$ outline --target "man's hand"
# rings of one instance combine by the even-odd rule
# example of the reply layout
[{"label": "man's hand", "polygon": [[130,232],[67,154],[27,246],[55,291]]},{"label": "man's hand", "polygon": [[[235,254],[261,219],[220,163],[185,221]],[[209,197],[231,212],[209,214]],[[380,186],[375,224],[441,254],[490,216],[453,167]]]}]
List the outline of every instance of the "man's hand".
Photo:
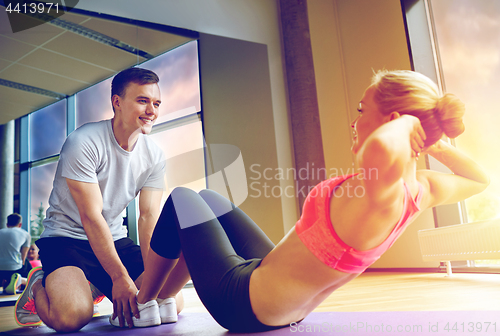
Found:
[{"label": "man's hand", "polygon": [[123,276],[113,281],[112,295],[113,299],[113,314],[112,319],[118,317],[119,321],[120,327],[124,326],[125,319],[130,329],[133,327],[132,315],[139,319],[139,312],[136,299],[137,288],[132,280],[129,276]]},{"label": "man's hand", "polygon": [[88,183],[66,179],[71,194],[77,205],[80,215],[82,224],[87,236],[93,251],[106,272],[109,274],[113,282],[112,294],[113,296],[113,306],[114,310],[113,317],[118,317],[120,326],[124,326],[124,318],[130,327],[133,327],[131,314],[139,316],[136,299],[137,288],[132,280],[129,276],[125,267],[121,261],[116,250],[111,232],[107,223],[102,214],[103,208],[103,203],[100,189],[98,183]]}]

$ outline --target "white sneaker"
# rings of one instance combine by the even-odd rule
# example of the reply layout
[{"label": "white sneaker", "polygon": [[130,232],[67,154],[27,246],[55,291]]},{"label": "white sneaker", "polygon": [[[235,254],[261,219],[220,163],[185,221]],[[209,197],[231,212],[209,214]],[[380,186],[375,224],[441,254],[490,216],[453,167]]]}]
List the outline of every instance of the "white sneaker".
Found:
[{"label": "white sneaker", "polygon": [[94,304],[93,315],[93,317],[97,317],[100,316],[100,312],[97,304]]},{"label": "white sneaker", "polygon": [[157,299],[159,307],[159,313],[161,318],[161,322],[162,324],[169,323],[173,323],[178,321],[176,302],[175,298],[169,298],[165,299]]},{"label": "white sneaker", "polygon": [[25,289],[16,302],[14,310],[15,318],[17,323],[21,326],[39,326],[42,322],[36,311],[35,303],[32,290],[33,284],[39,280],[41,281],[43,279],[44,273],[41,266],[34,268],[29,272]]},{"label": "white sneaker", "polygon": [[[137,303],[140,315],[139,319],[132,315],[132,318],[134,327],[146,327],[159,325],[161,324],[161,320],[159,312],[158,304],[156,300],[152,300],[143,304]],[[109,319],[111,325],[116,327],[120,327],[118,316],[112,319],[113,315],[111,315]],[[128,327],[127,321],[124,321],[124,327]]]}]

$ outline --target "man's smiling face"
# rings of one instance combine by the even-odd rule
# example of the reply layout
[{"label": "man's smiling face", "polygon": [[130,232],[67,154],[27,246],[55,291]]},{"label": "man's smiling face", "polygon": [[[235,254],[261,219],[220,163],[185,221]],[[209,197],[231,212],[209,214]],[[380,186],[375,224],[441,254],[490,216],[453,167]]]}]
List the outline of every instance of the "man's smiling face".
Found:
[{"label": "man's smiling face", "polygon": [[130,132],[140,129],[142,134],[150,134],[153,125],[159,114],[159,107],[161,103],[159,87],[157,83],[140,85],[131,81],[126,88],[123,97],[116,95],[114,97],[113,102],[115,110],[115,117],[121,119],[122,125]]}]

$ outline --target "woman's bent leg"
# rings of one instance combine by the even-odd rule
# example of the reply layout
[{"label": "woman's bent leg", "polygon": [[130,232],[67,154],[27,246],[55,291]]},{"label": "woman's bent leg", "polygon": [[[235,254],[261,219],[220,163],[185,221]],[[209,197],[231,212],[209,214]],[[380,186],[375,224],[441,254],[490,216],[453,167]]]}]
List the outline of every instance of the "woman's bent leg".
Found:
[{"label": "woman's bent leg", "polygon": [[199,282],[198,289],[202,287],[214,288],[218,283],[220,278],[232,267],[243,261],[237,254],[224,230],[213,212],[200,195],[188,188],[176,188],[168,198],[151,239],[151,248],[160,256],[170,259],[177,259],[180,255],[181,246],[185,260],[194,283]]},{"label": "woman's bent leg", "polygon": [[234,249],[238,255],[245,259],[258,258],[264,258],[275,246],[267,236],[253,220],[245,213],[231,202],[216,192],[211,190],[202,190],[199,194],[211,209],[222,226]]},{"label": "woman's bent leg", "polygon": [[[178,253],[169,247],[170,242],[177,239],[182,247],[182,252],[198,295],[205,306],[215,319],[223,326],[232,330],[249,325],[260,324],[253,314],[248,293],[250,276],[253,270],[260,263],[260,259],[245,260],[236,253],[223,227],[203,198],[194,191],[183,188],[177,188],[172,193],[166,203],[157,225],[153,234],[151,249],[157,254],[165,258],[178,258]],[[175,238],[169,237],[158,238],[160,234],[174,234],[171,227],[177,226],[177,234]]]}]

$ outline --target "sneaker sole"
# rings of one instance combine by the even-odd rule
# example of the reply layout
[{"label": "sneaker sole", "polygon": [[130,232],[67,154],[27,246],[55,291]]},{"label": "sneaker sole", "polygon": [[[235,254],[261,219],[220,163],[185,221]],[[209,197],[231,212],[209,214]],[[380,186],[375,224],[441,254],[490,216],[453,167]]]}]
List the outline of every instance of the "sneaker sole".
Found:
[{"label": "sneaker sole", "polygon": [[32,287],[27,285],[31,282],[30,281],[32,276],[37,270],[41,269],[41,267],[37,267],[37,268],[32,269],[28,275],[28,277],[26,283],[27,284],[24,290],[17,300],[14,309],[14,313],[15,319],[17,324],[21,326],[38,326],[42,324],[41,318],[40,320],[36,322],[32,322],[24,323],[20,322],[17,317],[17,309],[18,305],[21,300],[25,295],[29,295],[29,288]]},{"label": "sneaker sole", "polygon": [[178,317],[176,316],[171,316],[167,317],[161,317],[161,323],[163,324],[174,323],[178,321]]},{"label": "sneaker sole", "polygon": [[145,327],[161,325],[161,318],[159,317],[156,318],[144,321],[138,321],[134,322],[134,327]]},{"label": "sneaker sole", "polygon": [[162,299],[161,301],[161,305],[159,302],[159,306],[161,321],[162,324],[174,323],[178,321],[178,317],[175,299],[171,298],[167,299]]},{"label": "sneaker sole", "polygon": [[[11,277],[11,280],[9,284],[5,289],[5,293],[12,295],[16,294],[17,284],[19,280],[20,276],[19,273],[14,273]],[[14,282],[12,281],[14,278],[15,277],[15,281]],[[19,275],[16,277],[15,276],[17,275],[15,274]],[[14,288],[11,288],[12,287]]]},{"label": "sneaker sole", "polygon": [[[161,325],[161,318],[159,317],[157,317],[152,319],[141,321],[135,321],[134,323],[134,327],[148,327]],[[120,326],[113,323],[110,317],[110,323],[112,326],[120,328]],[[123,328],[128,328],[128,323],[127,325],[125,321],[125,324]]]}]

